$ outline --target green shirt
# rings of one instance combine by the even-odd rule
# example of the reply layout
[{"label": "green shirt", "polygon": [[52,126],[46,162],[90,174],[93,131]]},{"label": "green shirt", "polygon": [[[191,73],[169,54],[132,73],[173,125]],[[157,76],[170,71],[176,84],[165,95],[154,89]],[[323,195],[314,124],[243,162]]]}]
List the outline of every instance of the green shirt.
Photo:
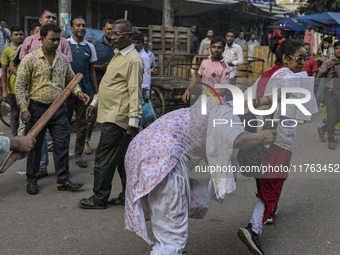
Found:
[{"label": "green shirt", "polygon": [[[2,53],[1,60],[2,65],[6,65],[9,67],[9,65],[12,60],[17,48],[14,44],[12,44],[4,49]],[[15,94],[15,86],[16,76],[8,70],[10,69],[8,68],[7,71],[9,75],[8,86],[8,93],[11,94]]]}]

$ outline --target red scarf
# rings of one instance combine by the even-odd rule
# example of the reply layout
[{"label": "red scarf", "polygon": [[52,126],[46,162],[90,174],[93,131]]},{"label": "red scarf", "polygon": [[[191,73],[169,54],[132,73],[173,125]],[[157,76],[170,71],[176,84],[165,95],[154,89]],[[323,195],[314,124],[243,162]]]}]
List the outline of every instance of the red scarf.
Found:
[{"label": "red scarf", "polygon": [[276,71],[282,68],[282,66],[275,65],[275,66],[270,69],[263,74],[260,79],[258,83],[257,90],[256,98],[262,98],[264,96],[264,92],[270,78]]}]

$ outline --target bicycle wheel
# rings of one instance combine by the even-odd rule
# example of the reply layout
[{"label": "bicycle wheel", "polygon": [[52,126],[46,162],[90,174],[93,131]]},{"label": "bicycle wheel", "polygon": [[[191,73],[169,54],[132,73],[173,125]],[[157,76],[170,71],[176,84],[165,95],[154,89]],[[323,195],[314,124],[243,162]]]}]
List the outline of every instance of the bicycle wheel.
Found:
[{"label": "bicycle wheel", "polygon": [[6,102],[4,102],[1,98],[0,96],[0,118],[1,120],[6,126],[10,127],[10,105]]}]

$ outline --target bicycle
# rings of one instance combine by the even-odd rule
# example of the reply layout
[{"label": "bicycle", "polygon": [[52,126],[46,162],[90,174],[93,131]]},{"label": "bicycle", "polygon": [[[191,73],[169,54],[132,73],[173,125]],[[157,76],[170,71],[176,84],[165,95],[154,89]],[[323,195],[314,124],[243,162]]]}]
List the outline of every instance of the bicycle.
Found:
[{"label": "bicycle", "polygon": [[2,89],[0,86],[0,118],[3,123],[8,127],[10,127],[10,106],[8,102],[3,101],[1,97],[2,93]]}]

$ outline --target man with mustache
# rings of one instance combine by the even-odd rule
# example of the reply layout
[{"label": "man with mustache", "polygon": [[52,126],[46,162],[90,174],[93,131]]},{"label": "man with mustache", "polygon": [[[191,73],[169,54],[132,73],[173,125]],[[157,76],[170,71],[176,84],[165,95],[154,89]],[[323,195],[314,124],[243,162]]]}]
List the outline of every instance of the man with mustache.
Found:
[{"label": "man with mustache", "polygon": [[[115,47],[115,55],[108,66],[105,74],[100,84],[98,93],[87,110],[87,116],[91,115],[94,109],[98,106],[98,113],[97,122],[102,123],[101,136],[96,152],[95,158],[93,195],[88,198],[84,198],[78,201],[78,205],[82,208],[87,209],[106,209],[108,204],[124,204],[125,200],[125,188],[126,178],[124,164],[124,158],[129,142],[138,132],[138,125],[142,114],[140,93],[143,76],[144,63],[134,46],[131,36],[133,32],[133,27],[130,21],[121,19],[114,22],[112,30],[113,39],[113,43]],[[118,198],[114,198],[109,201],[112,185],[112,180],[117,166],[123,185],[123,189]]]},{"label": "man with mustache", "polygon": [[[42,27],[40,32],[42,47],[37,50],[32,52],[23,58],[17,73],[17,78],[15,86],[16,99],[22,113],[21,116],[23,123],[26,124],[26,131],[30,130],[34,125],[46,111],[69,82],[73,79],[74,75],[67,57],[57,51],[60,41],[60,37],[61,29],[56,25],[52,23]],[[36,174],[39,170],[43,140],[47,127],[50,131],[54,145],[53,158],[54,156],[55,171],[57,178],[57,187],[59,191],[77,191],[83,184],[72,183],[69,179],[69,154],[70,126],[67,117],[65,104],[63,104],[54,114],[36,138],[36,143],[34,147],[28,155],[26,167],[27,185],[26,191],[30,194],[37,194],[39,191],[37,183],[38,178]],[[73,91],[86,105],[89,101],[89,97],[83,93],[78,85]],[[29,104],[26,98],[26,85],[29,84],[28,93]]]},{"label": "man with mustache", "polygon": [[[42,45],[41,34],[37,33],[27,37],[24,41],[21,48],[19,58],[21,61],[27,54],[39,49]],[[42,150],[42,155],[40,165],[40,169],[37,173],[38,178],[42,178],[48,176],[47,169],[49,156],[48,158],[48,149],[47,134],[44,139]],[[49,8],[41,12],[39,23],[43,26],[47,24],[53,24],[57,25],[57,11]],[[68,60],[72,63],[72,56],[68,42],[65,38],[61,37],[59,45],[57,50],[67,56]]]}]

